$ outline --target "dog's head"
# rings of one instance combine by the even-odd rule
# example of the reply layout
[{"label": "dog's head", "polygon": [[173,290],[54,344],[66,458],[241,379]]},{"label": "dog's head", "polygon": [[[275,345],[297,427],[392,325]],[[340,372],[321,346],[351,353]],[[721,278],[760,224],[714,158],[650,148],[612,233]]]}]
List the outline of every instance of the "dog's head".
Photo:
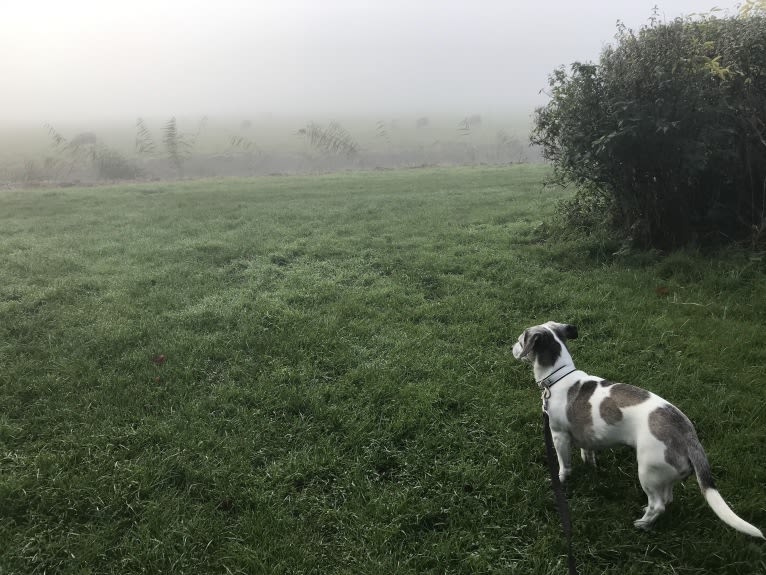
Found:
[{"label": "dog's head", "polygon": [[562,353],[566,353],[566,341],[578,337],[577,326],[549,321],[544,324],[527,328],[519,337],[513,348],[514,358],[543,366],[554,366]]}]

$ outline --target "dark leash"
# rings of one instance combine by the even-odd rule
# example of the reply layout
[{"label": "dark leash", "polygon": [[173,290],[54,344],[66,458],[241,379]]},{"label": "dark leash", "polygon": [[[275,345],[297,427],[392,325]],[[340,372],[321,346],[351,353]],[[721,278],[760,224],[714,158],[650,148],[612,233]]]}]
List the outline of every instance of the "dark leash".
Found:
[{"label": "dark leash", "polygon": [[567,499],[559,478],[559,467],[549,423],[549,417],[546,411],[543,411],[543,417],[544,435],[548,467],[551,479],[551,484],[555,499],[557,509],[561,522],[564,534],[567,540],[567,555],[568,571],[569,575],[578,575],[572,548],[572,530],[571,521]]}]

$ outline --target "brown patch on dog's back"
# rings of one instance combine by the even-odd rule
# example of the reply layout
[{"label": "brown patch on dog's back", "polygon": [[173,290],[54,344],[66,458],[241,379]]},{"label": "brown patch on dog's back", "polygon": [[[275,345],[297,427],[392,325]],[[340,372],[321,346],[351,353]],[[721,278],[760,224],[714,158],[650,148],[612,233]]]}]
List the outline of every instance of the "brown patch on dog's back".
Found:
[{"label": "brown patch on dog's back", "polygon": [[609,396],[602,401],[599,407],[599,412],[601,416],[607,424],[614,425],[623,419],[622,409],[628,407],[642,403],[649,399],[650,395],[648,391],[631,385],[618,383],[617,385],[605,380],[599,383],[601,386],[609,388]]},{"label": "brown patch on dog's back", "polygon": [[601,416],[607,424],[614,425],[621,421],[623,417],[622,412],[615,401],[610,397],[606,397],[601,403],[599,407],[599,412]]},{"label": "brown patch on dog's back", "polygon": [[633,406],[642,403],[650,398],[650,394],[647,390],[627,384],[619,383],[610,388],[610,395],[620,408]]},{"label": "brown patch on dog's back", "polygon": [[592,380],[578,381],[568,390],[566,412],[570,425],[570,432],[576,443],[583,444],[587,444],[592,436],[593,422],[590,399],[598,385],[596,381]]}]

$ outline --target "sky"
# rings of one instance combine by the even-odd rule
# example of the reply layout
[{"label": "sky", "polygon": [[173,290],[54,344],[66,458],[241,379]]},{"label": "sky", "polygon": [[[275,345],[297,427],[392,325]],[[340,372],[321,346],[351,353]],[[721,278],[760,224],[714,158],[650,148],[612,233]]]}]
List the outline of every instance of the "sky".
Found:
[{"label": "sky", "polygon": [[636,30],[648,21],[655,3],[665,20],[718,7],[733,14],[740,2],[732,0],[580,0],[539,0],[535,2],[511,0],[31,0],[0,0],[0,122],[10,123],[181,116],[296,116],[315,117],[460,114],[499,114],[530,110],[544,102],[548,75],[555,67],[576,61],[597,60],[602,47],[613,40],[618,19]]}]

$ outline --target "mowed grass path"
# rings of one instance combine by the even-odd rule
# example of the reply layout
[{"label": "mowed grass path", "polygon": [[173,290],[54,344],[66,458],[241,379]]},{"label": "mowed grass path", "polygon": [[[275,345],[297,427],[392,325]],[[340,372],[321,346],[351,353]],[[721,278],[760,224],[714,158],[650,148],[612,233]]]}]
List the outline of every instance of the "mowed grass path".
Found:
[{"label": "mowed grass path", "polygon": [[[566,191],[542,187],[545,167],[390,172],[0,193],[0,573],[382,573],[564,573],[560,528],[549,490],[541,432],[539,393],[528,368],[514,362],[510,348],[523,327],[550,319],[578,323],[581,337],[570,346],[578,365],[591,373],[648,387],[680,406],[696,423],[723,495],[742,517],[766,529],[766,452],[764,445],[766,278],[763,262],[735,252],[707,258],[692,253],[615,259],[615,247],[592,240],[545,240],[540,226]],[[632,528],[645,502],[630,449],[602,453],[598,471],[577,462],[569,489],[580,573],[766,573],[763,545],[724,526],[705,504],[693,479],[677,489],[676,500],[651,534]]]}]

